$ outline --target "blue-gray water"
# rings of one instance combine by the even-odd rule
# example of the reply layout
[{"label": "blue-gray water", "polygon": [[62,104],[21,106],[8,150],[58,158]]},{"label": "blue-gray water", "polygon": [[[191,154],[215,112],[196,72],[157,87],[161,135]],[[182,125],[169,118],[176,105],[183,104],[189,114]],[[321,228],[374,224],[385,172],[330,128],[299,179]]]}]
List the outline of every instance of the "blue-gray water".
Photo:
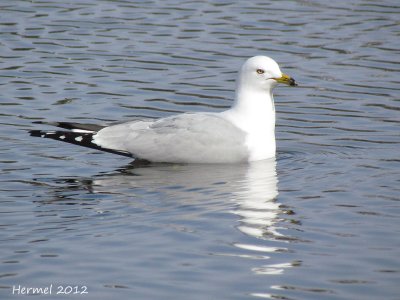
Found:
[{"label": "blue-gray water", "polygon": [[[52,299],[258,299],[400,299],[399,225],[400,173],[400,66],[399,62],[400,6],[398,1],[146,1],[122,0],[40,1],[2,0],[0,4],[0,183],[0,299],[24,298],[11,293],[15,287],[44,287],[53,284]],[[249,165],[160,165],[131,169],[128,159],[53,141],[29,137],[27,130],[40,127],[31,123],[36,120],[55,120],[101,123],[138,117],[161,117],[184,111],[220,111],[231,105],[237,69],[246,58],[258,54],[271,56],[280,63],[283,71],[295,77],[299,88],[278,87],[275,91],[278,152],[277,159]],[[87,294],[56,296],[57,286],[87,287]]]}]

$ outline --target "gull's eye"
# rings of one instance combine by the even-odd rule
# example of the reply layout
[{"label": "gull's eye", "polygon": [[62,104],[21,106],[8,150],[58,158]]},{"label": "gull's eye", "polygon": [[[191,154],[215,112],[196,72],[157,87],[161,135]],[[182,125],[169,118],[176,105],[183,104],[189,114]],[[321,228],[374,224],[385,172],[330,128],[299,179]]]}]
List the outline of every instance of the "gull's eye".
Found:
[{"label": "gull's eye", "polygon": [[257,69],[256,73],[257,72],[259,74],[264,74],[265,72],[265,71],[261,69]]}]

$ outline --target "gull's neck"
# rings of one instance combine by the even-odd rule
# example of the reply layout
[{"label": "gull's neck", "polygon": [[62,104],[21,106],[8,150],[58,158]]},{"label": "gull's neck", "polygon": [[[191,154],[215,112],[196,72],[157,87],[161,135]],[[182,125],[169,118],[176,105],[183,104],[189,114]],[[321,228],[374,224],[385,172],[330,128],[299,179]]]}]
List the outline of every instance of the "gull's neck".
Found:
[{"label": "gull's neck", "polygon": [[236,97],[232,108],[224,112],[225,117],[247,134],[247,138],[246,142],[250,155],[249,160],[260,160],[275,156],[275,110],[272,89],[268,90],[254,89],[242,84],[239,82],[236,91]]},{"label": "gull's neck", "polygon": [[275,123],[275,112],[274,101],[273,97],[272,90],[268,91],[252,91],[249,89],[241,89],[239,88],[236,92],[236,98],[234,103],[231,109],[237,114],[242,117],[247,118],[249,122],[266,123],[269,119]]},{"label": "gull's neck", "polygon": [[234,123],[244,131],[250,133],[253,131],[258,131],[261,127],[263,130],[274,131],[275,125],[275,112],[274,101],[272,92],[272,88],[268,90],[254,89],[247,86],[239,82],[236,91],[236,95],[234,103],[231,109],[227,111],[228,114]]}]

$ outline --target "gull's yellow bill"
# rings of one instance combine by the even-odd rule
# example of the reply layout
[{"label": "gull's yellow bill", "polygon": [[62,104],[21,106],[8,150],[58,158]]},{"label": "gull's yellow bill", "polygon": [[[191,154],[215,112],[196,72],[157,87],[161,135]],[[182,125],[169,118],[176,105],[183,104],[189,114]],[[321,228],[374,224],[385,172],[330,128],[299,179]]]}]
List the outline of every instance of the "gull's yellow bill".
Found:
[{"label": "gull's yellow bill", "polygon": [[298,85],[295,81],[295,79],[286,74],[281,74],[283,75],[279,78],[273,78],[279,83],[281,83],[286,84],[290,86],[298,86]]}]

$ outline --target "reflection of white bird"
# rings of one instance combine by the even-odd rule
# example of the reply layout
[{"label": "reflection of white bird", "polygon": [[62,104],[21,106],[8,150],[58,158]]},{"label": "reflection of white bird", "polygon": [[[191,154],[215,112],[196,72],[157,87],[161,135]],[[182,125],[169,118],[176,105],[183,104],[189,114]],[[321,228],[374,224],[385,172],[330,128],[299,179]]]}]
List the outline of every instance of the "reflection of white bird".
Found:
[{"label": "reflection of white bird", "polygon": [[[156,164],[150,167],[146,166],[126,169],[121,173],[103,174],[96,176],[90,187],[86,187],[93,193],[101,193],[122,194],[128,198],[132,196],[132,190],[142,190],[146,192],[156,192],[165,195],[157,198],[168,199],[169,204],[174,203],[178,206],[196,205],[213,202],[204,206],[211,211],[216,211],[216,205],[224,210],[228,207],[230,212],[240,217],[236,228],[245,234],[259,239],[272,240],[278,238],[283,239],[284,235],[280,233],[279,216],[283,212],[276,198],[278,194],[278,180],[276,172],[276,158],[272,158],[246,164],[215,165],[205,164],[182,164],[178,165],[164,164]],[[273,252],[278,250],[272,247],[259,246],[251,244],[234,244],[240,248],[259,251],[268,249]],[[151,209],[158,210],[160,205],[156,204]],[[136,205],[141,202],[132,201],[131,205]]]},{"label": "reflection of white bird", "polygon": [[273,59],[263,56],[256,56],[247,60],[240,70],[237,82],[235,101],[233,105],[229,110],[219,113],[186,113],[156,120],[134,121],[106,127],[94,125],[60,122],[48,124],[71,130],[72,131],[50,131],[32,130],[30,135],[58,140],[117,154],[128,156],[155,162],[206,163],[234,163],[266,159],[275,156],[275,111],[272,90],[278,82],[293,86],[297,85],[293,79],[282,73],[278,65]]},{"label": "reflection of white bird", "polygon": [[281,214],[280,204],[274,200],[278,194],[276,170],[276,160],[273,158],[249,164],[246,174],[245,180],[243,180],[243,187],[233,192],[236,196],[235,201],[240,205],[232,212],[242,217],[240,221],[241,225],[237,228],[244,233],[258,238],[263,237],[276,237],[281,235],[275,226],[280,212]]}]

